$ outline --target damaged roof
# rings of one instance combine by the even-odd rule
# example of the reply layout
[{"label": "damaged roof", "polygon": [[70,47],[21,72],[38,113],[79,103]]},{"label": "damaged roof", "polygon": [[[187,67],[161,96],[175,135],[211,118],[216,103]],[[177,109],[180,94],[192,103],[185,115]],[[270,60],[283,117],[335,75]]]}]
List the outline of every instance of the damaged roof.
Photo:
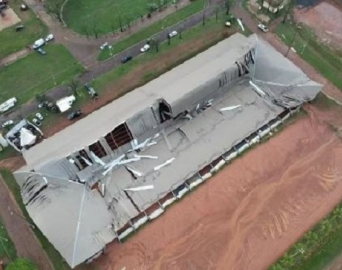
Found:
[{"label": "damaged roof", "polygon": [[[320,85],[313,82],[300,70],[268,44],[254,35],[248,39],[237,33],[144,86],[139,88],[88,116],[24,153],[28,165],[14,174],[21,188],[24,203],[31,217],[43,233],[62,255],[72,268],[96,254],[117,237],[117,232],[138,215],[171,191],[176,189],[205,166],[212,162],[284,111],[289,106],[300,104],[308,99],[313,99],[321,89]],[[66,158],[70,153],[96,141],[119,124],[126,121],[130,122],[130,126],[137,125],[145,134],[136,133],[132,135],[140,144],[149,138],[152,144],[137,151],[131,151],[133,144],[128,143],[100,160],[92,159],[89,166],[80,171]],[[151,107],[158,98],[165,99],[176,113],[199,106],[200,102],[210,105],[193,114],[189,119],[183,117],[174,119],[170,125],[150,130],[145,127],[157,124],[147,116],[150,112],[145,109]],[[254,64],[247,65],[250,74],[237,77],[235,61],[243,58],[254,47]],[[128,164],[117,165],[108,171],[113,160],[120,160],[121,154],[127,154],[122,160]],[[228,81],[227,77],[236,78],[233,82],[224,84],[222,76]],[[90,185],[80,183],[75,179],[98,184]],[[149,187],[144,190],[139,187]],[[34,168],[35,172],[28,171]]]}]

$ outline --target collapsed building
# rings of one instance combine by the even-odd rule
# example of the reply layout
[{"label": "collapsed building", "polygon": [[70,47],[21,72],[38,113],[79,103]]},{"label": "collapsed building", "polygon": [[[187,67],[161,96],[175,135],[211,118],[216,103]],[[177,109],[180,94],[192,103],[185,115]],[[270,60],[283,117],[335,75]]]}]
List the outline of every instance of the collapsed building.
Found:
[{"label": "collapsed building", "polygon": [[203,52],[154,80],[116,100],[23,153],[27,165],[13,174],[21,188],[23,201],[31,218],[71,267],[92,259],[102,253],[106,245],[116,239],[120,240],[149,220],[154,219],[165,211],[166,206],[180,198],[191,189],[206,180],[211,174],[251,145],[258,142],[305,102],[313,100],[322,86],[312,81],[298,68],[267,43],[254,35],[247,38],[240,34],[234,35]]}]

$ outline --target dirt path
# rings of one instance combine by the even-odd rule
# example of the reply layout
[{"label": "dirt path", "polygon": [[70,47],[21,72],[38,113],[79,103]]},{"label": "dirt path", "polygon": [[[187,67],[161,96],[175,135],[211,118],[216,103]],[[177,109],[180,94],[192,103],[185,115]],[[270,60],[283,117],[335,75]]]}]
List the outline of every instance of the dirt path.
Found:
[{"label": "dirt path", "polygon": [[301,119],[264,144],[236,160],[197,190],[166,211],[164,215],[146,226],[136,235],[123,244],[112,243],[107,250],[107,254],[99,259],[94,265],[100,269],[107,270],[136,269],[208,270],[212,269],[233,270],[265,270],[306,231],[325,215],[339,202],[342,195],[342,174],[338,166],[342,161],[342,143],[325,123],[326,119],[317,112],[312,110],[308,117]]},{"label": "dirt path", "polygon": [[11,239],[16,247],[18,256],[22,257],[26,257],[30,259],[38,265],[39,269],[46,270],[54,270],[47,256],[43,250],[39,242],[30,228],[26,222],[21,218],[22,214],[19,209],[18,205],[14,201],[14,199],[10,196],[10,192],[7,187],[4,183],[2,178],[0,176],[0,215]]},{"label": "dirt path", "polygon": [[31,49],[27,48],[25,48],[8,56],[4,58],[0,59],[0,67],[8,65],[16,61],[21,58],[25,57],[27,55],[31,52]]}]

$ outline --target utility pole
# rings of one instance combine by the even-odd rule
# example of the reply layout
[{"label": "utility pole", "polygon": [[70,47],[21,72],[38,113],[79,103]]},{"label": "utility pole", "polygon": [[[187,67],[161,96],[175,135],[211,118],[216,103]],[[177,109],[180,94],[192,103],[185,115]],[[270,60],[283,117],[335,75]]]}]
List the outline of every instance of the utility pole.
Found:
[{"label": "utility pole", "polygon": [[301,29],[301,27],[297,25],[295,31],[294,35],[288,47],[288,49],[286,53],[284,55],[286,58],[295,40],[298,33],[299,29]]}]

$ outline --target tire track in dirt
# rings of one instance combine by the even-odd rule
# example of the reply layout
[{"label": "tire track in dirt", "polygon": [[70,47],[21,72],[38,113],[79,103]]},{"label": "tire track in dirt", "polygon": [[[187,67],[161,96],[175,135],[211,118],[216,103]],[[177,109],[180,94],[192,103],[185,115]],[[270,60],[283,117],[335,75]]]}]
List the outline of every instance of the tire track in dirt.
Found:
[{"label": "tire track in dirt", "polygon": [[309,110],[309,117],[302,118],[275,137],[238,159],[193,193],[167,211],[163,216],[147,226],[140,232],[122,245],[114,244],[108,248],[109,255],[101,258],[96,264],[100,269],[113,270],[154,269],[186,270],[191,269],[254,270],[265,269],[274,261],[304,233],[329,211],[342,198],[342,175],[337,165],[342,163],[342,145],[340,140],[326,123],[327,119],[315,110]]}]

